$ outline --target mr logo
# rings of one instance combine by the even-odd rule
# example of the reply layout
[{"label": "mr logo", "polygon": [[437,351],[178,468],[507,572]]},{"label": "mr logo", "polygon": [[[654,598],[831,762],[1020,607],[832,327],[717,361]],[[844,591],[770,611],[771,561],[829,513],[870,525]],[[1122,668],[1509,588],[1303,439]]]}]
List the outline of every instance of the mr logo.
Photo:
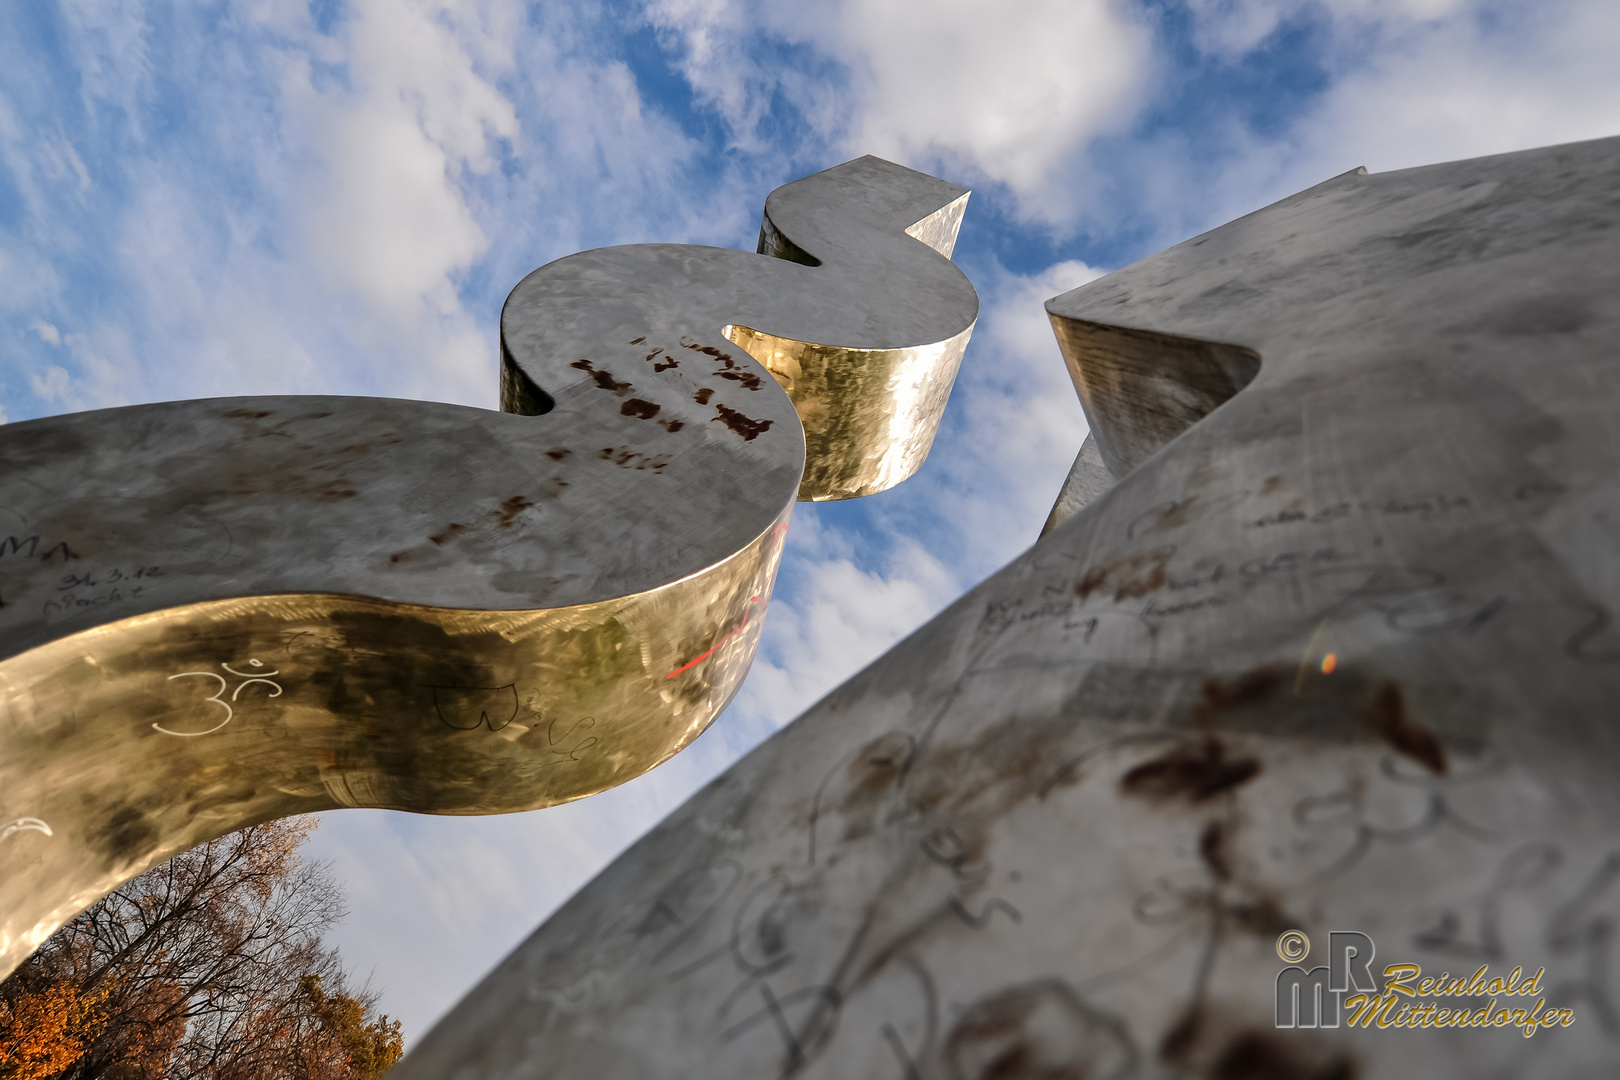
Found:
[{"label": "mr logo", "polygon": [[[1275,1023],[1276,1028],[1339,1028],[1344,995],[1352,990],[1374,995],[1379,991],[1371,967],[1375,954],[1375,944],[1367,934],[1348,931],[1332,931],[1330,935],[1328,965],[1306,969],[1301,966],[1289,966],[1279,972],[1276,980]],[[1280,958],[1291,963],[1304,960],[1310,952],[1310,941],[1300,931],[1288,931],[1278,938],[1277,951]]]}]

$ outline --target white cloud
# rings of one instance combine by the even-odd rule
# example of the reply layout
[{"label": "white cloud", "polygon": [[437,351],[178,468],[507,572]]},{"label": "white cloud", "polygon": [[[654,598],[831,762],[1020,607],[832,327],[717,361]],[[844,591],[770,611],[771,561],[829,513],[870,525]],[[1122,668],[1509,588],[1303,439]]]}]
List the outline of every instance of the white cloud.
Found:
[{"label": "white cloud", "polygon": [[78,333],[60,334],[54,326],[43,324],[47,329],[35,331],[49,344],[65,346],[78,375],[59,364],[48,364],[28,375],[28,382],[36,396],[66,412],[128,404],[129,399],[124,391],[125,373],[132,367],[128,339],[115,328],[103,330],[94,343],[88,335]]},{"label": "white cloud", "polygon": [[1133,120],[1150,47],[1148,31],[1118,5],[1101,0],[1032,0],[1011,4],[969,0],[848,0],[841,13],[844,38],[865,58],[859,81],[863,91],[862,116],[852,143],[901,160],[925,159],[941,153],[966,160],[983,176],[1008,185],[1025,198],[1046,190],[1060,167],[1098,133],[1126,128]]},{"label": "white cloud", "polygon": [[421,368],[397,373],[405,393],[462,396],[488,378],[493,344],[460,302],[454,277],[482,255],[490,243],[466,201],[461,181],[496,167],[495,141],[516,139],[520,131],[513,105],[492,82],[511,61],[508,48],[488,36],[506,23],[485,5],[411,0],[362,0],[337,35],[347,64],[348,86],[314,79],[308,62],[289,65],[284,74],[285,126],[320,163],[294,183],[303,191],[302,227],[311,262],[327,284],[361,305],[348,331],[366,344],[381,343],[389,353],[413,352]]},{"label": "white cloud", "polygon": [[1298,121],[1296,141],[1318,160],[1348,161],[1377,171],[1620,134],[1620,6],[1601,0],[1549,1],[1500,22],[1477,17],[1467,9],[1387,43],[1363,64],[1345,66],[1317,110]]},{"label": "white cloud", "polygon": [[70,399],[72,381],[67,371],[59,366],[49,365],[42,375],[31,375],[29,380],[35,394],[48,402],[60,403]]},{"label": "white cloud", "polygon": [[57,183],[67,183],[73,186],[81,197],[91,188],[91,180],[87,168],[74,147],[65,137],[58,133],[40,141],[39,154],[45,175]]},{"label": "white cloud", "polygon": [[1198,135],[1172,127],[1108,142],[1105,159],[1094,154],[1083,177],[1069,178],[1074,220],[1105,234],[1113,222],[1126,221],[1145,234],[1138,250],[1147,254],[1358,166],[1378,172],[1620,134],[1620,7],[1606,0],[1546,0],[1538,4],[1505,5],[1469,0],[1199,0],[1193,4],[1195,42],[1224,63],[1243,60],[1263,68],[1274,61],[1247,53],[1270,45],[1266,37],[1286,20],[1311,25],[1311,60],[1320,64],[1325,88],[1300,92],[1298,103],[1273,102],[1269,112],[1283,121],[1263,131],[1251,126],[1240,102],[1210,114]]},{"label": "white cloud", "polygon": [[43,342],[53,345],[59,345],[63,342],[59,329],[55,325],[35,318],[29,325]]},{"label": "white cloud", "polygon": [[899,543],[886,555],[883,571],[862,570],[844,553],[848,542],[826,526],[817,524],[808,508],[802,508],[789,540],[791,565],[784,570],[782,588],[769,607],[761,651],[732,709],[746,728],[731,740],[737,753],[789,721],[943,608],[960,590],[960,583],[939,560],[915,543]]},{"label": "white cloud", "polygon": [[1230,61],[1257,47],[1285,22],[1312,18],[1357,25],[1358,30],[1374,24],[1393,24],[1404,30],[1414,23],[1438,20],[1466,8],[1479,0],[1187,0],[1187,8],[1194,20],[1194,42],[1206,52]]},{"label": "white cloud", "polygon": [[[1014,5],[981,0],[831,0],[791,5],[755,5],[742,0],[648,0],[647,18],[680,41],[683,72],[699,96],[727,121],[739,146],[757,146],[757,128],[777,93],[792,103],[817,137],[849,157],[869,152],[924,169],[933,161],[949,161],[983,179],[1008,185],[1032,214],[1043,214],[1054,203],[1051,187],[1063,167],[1095,135],[1128,127],[1140,103],[1151,47],[1149,30],[1125,4],[1103,0],[1025,0]],[[789,51],[798,52],[799,65],[780,60]],[[806,45],[816,52],[815,64],[803,59]]]}]

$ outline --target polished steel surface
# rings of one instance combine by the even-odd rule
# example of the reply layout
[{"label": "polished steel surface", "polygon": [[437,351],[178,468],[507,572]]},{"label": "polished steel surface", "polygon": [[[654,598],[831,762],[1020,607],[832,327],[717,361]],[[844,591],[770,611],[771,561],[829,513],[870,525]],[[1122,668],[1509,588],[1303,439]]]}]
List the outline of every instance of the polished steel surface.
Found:
[{"label": "polished steel surface", "polygon": [[672,244],[589,251],[540,268],[513,291],[502,317],[502,413],[431,403],[326,396],[180,401],[0,425],[0,974],[10,970],[59,924],[121,881],[193,844],[277,816],[351,805],[464,815],[527,810],[587,796],[653,768],[699,735],[733,696],[753,656],[806,457],[795,401],[727,332],[743,318],[788,349],[812,342],[824,361],[847,355],[854,374],[825,375],[803,399],[816,410],[812,470],[849,496],[897,482],[922,460],[977,308],[972,288],[946,258],[965,190],[870,157],[782,187],[769,202],[773,234],[820,260],[814,267],[750,253]]},{"label": "polished steel surface", "polygon": [[[1111,486],[1031,548],[698,793],[559,910],[410,1052],[395,1080],[558,1077],[1039,1078],[1600,1078],[1620,1066],[1620,971],[1611,952],[1620,915],[1620,725],[1620,555],[1620,138],[1390,173],[1340,176],[1049,302]],[[1408,961],[1431,975],[1535,973],[1547,1007],[1573,1010],[1570,1027],[1500,1028],[1278,1030],[1275,995],[1293,930],[1309,939],[1308,966],[1325,965],[1332,931],[1362,932],[1376,942],[1373,970]]]},{"label": "polished steel surface", "polygon": [[1051,512],[1042,529],[1041,537],[1051,532],[1103,494],[1114,485],[1115,479],[1102,461],[1096,438],[1088,432],[1066,478]]}]

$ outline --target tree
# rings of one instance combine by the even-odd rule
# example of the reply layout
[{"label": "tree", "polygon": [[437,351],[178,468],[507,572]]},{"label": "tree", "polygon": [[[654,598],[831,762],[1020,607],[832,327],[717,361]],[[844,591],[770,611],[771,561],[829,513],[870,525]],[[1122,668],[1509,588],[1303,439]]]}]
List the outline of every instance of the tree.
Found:
[{"label": "tree", "polygon": [[0,1080],[374,1080],[390,1067],[404,1051],[400,1024],[375,1014],[376,996],[366,988],[351,991],[339,956],[322,941],[325,931],[346,913],[340,891],[324,865],[303,860],[297,852],[317,822],[303,817],[255,826],[194,849],[128,882],[68,923],[0,987]]},{"label": "tree", "polygon": [[0,1076],[10,1080],[42,1080],[59,1075],[82,1056],[91,1041],[105,1028],[106,1016],[100,1008],[104,995],[83,993],[71,982],[52,980],[33,990],[20,989],[10,997],[0,995]]}]

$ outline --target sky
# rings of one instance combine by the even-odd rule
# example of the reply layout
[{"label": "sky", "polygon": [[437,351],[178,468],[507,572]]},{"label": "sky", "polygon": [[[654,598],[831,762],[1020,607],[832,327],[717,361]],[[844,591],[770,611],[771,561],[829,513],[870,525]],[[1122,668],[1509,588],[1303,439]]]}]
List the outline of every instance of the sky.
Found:
[{"label": "sky", "polygon": [[1381,171],[1620,133],[1620,5],[1611,0],[1029,0],[309,0],[165,3],[35,1],[0,5],[0,422],[149,401],[243,394],[364,394],[496,406],[498,312],[507,292],[531,269],[580,249],[650,240],[754,248],[764,196],[777,185],[870,152],[973,188],[955,257],[981,294],[982,312],[929,462],[897,489],[859,501],[798,507],[758,658],[736,701],[692,747],[650,774],[586,801],[528,814],[468,820],[350,809],[325,815],[311,847],[345,885],[351,912],[333,939],[413,1040],[571,893],[700,785],[1035,540],[1087,428],[1041,307],[1043,300],[1355,166]]}]

